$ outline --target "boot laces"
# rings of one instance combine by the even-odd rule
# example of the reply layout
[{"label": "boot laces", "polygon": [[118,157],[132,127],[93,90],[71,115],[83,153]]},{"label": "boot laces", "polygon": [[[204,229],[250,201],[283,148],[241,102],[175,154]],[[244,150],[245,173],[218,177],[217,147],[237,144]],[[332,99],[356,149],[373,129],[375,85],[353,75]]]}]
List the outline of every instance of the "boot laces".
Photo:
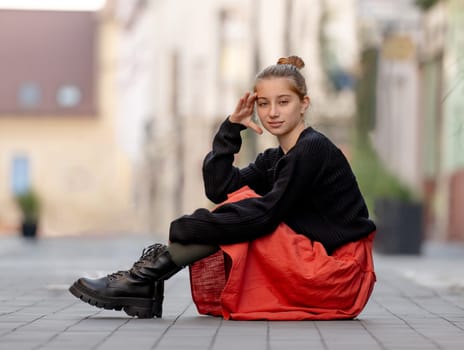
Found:
[{"label": "boot laces", "polygon": [[117,279],[124,276],[128,271],[122,270],[120,270],[118,271],[107,275],[107,277],[111,280]]},{"label": "boot laces", "polygon": [[160,253],[164,250],[166,246],[162,244],[157,243],[157,244],[150,245],[149,247],[143,249],[142,254],[138,261],[134,263],[133,267],[129,270],[132,273],[138,271],[139,268],[145,261],[153,259]]},{"label": "boot laces", "polygon": [[138,270],[138,269],[142,263],[157,256],[165,247],[165,245],[157,243],[149,246],[148,247],[143,249],[142,254],[138,261],[134,263],[132,268],[129,271],[125,270],[120,270],[116,272],[107,275],[107,277],[111,280],[117,279],[121,277],[123,277],[128,273],[132,273]]}]

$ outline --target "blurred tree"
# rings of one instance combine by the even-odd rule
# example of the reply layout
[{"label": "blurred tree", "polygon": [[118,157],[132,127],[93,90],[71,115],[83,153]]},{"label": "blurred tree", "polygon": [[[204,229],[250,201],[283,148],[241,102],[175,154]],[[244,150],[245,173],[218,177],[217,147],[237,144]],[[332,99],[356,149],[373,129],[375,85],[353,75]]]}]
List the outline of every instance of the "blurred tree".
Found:
[{"label": "blurred tree", "polygon": [[354,121],[355,129],[355,145],[357,148],[366,146],[369,141],[369,133],[375,126],[376,102],[377,67],[378,55],[378,49],[371,47],[363,51],[361,55],[361,75],[358,82],[356,91],[357,115]]},{"label": "blurred tree", "polygon": [[415,0],[415,2],[416,6],[417,6],[423,10],[427,10],[428,9],[440,1],[442,0]]},{"label": "blurred tree", "polygon": [[353,157],[352,162],[354,171],[370,212],[374,213],[375,202],[380,198],[393,198],[405,201],[409,201],[413,199],[413,192],[394,174],[388,169],[380,158],[371,141],[369,133],[375,127],[377,71],[378,51],[376,48],[368,48],[362,52],[361,59],[361,63],[362,71],[356,86],[357,115],[354,120],[353,141]]},{"label": "blurred tree", "polygon": [[23,236],[32,238],[36,236],[40,215],[41,204],[40,199],[37,193],[33,190],[29,190],[16,195],[15,198],[22,215],[21,224],[21,231]]},{"label": "blurred tree", "polygon": [[354,122],[354,146],[352,164],[358,183],[366,201],[371,217],[375,219],[377,227],[377,233],[374,245],[376,250],[383,253],[404,254],[420,254],[423,236],[422,217],[422,205],[416,201],[415,193],[401,181],[399,177],[388,169],[373,146],[369,133],[375,127],[376,107],[376,97],[378,52],[377,48],[369,48],[362,52],[361,59],[362,72],[356,90],[358,112]]}]

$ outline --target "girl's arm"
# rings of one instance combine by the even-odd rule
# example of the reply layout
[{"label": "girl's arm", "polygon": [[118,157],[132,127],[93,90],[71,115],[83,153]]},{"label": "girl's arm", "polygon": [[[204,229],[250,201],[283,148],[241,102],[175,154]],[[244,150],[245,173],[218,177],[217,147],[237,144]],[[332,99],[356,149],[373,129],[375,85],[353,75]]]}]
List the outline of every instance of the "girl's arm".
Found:
[{"label": "girl's arm", "polygon": [[242,242],[254,239],[272,232],[290,211],[296,210],[295,206],[308,192],[322,169],[327,149],[319,144],[311,144],[303,150],[293,150],[280,160],[277,165],[278,178],[271,191],[258,198],[250,198],[220,206],[211,212],[206,209],[198,209],[191,215],[185,215],[173,221],[170,227],[170,240],[174,242],[185,243],[216,244],[228,244]]},{"label": "girl's arm", "polygon": [[221,126],[213,141],[212,151],[206,157],[203,164],[203,176],[205,188],[205,192],[208,198],[215,203],[219,203],[225,200],[228,194],[246,185],[258,191],[262,186],[266,173],[262,168],[265,166],[264,161],[260,161],[259,155],[255,164],[241,170],[233,166],[234,155],[239,152],[242,141],[240,134],[241,131],[247,128],[254,130],[257,134],[262,134],[262,130],[252,119],[256,94],[246,92],[239,100],[233,112]]},{"label": "girl's arm", "polygon": [[206,196],[215,203],[223,202],[229,194],[244,186],[248,186],[257,192],[262,193],[267,182],[266,173],[266,166],[265,155],[261,154],[257,157],[256,161],[243,169],[239,169],[233,165],[234,155],[239,152],[242,141],[240,132],[246,128],[243,125],[230,122],[229,117],[220,127],[213,141],[212,151],[208,153],[203,162],[203,177]]}]

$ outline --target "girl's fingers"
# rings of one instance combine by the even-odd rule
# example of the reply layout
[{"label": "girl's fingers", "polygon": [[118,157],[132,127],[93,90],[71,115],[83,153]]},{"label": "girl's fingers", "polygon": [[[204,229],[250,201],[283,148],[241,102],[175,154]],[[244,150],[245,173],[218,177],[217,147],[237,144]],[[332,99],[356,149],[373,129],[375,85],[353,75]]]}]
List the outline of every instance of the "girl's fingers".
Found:
[{"label": "girl's fingers", "polygon": [[262,128],[252,121],[250,121],[247,126],[249,128],[250,128],[258,134],[260,134],[260,136],[263,132]]},{"label": "girl's fingers", "polygon": [[248,94],[248,96],[245,101],[245,103],[243,107],[244,111],[244,113],[248,116],[253,113],[255,100],[256,100],[256,95],[254,94]]},{"label": "girl's fingers", "polygon": [[254,104],[256,100],[256,93],[254,94],[250,94],[247,99],[246,101],[246,105],[247,107],[252,109],[254,108]]},{"label": "girl's fingers", "polygon": [[254,93],[247,92],[238,101],[236,106],[231,120],[234,122],[241,123],[245,125],[247,124],[246,119],[251,117],[253,113],[255,100],[256,100],[256,94]]},{"label": "girl's fingers", "polygon": [[235,109],[235,113],[239,114],[242,109],[243,109],[243,105],[245,101],[243,97],[241,98],[240,98],[237,104]]}]

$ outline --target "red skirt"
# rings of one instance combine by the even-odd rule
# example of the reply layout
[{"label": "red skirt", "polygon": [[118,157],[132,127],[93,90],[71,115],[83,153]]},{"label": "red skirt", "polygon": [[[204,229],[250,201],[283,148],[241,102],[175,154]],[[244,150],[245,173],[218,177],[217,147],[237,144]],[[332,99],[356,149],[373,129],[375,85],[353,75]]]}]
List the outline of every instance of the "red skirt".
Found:
[{"label": "red skirt", "polygon": [[[282,222],[273,233],[250,242],[222,246],[218,252],[191,265],[190,276],[192,297],[199,313],[237,320],[315,320],[352,319],[362,311],[372,292],[376,279],[373,266],[372,249],[374,233],[361,240],[347,244],[339,248],[331,255],[327,255],[325,248],[318,242],[313,242],[305,236],[296,233]],[[247,187],[231,194],[226,202],[232,202],[258,196]]]}]

